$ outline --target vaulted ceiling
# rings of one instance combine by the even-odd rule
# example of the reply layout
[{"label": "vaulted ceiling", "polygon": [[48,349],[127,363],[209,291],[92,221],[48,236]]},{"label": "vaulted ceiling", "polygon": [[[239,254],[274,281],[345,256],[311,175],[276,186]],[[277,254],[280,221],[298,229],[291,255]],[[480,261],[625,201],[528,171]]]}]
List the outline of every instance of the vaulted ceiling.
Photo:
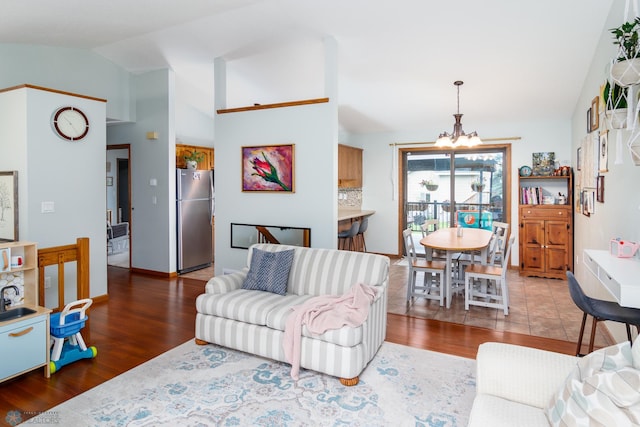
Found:
[{"label": "vaulted ceiling", "polygon": [[179,84],[190,89],[199,108],[213,116],[213,58],[222,56],[227,62],[227,107],[324,97],[324,37],[334,37],[338,50],[339,115],[341,128],[354,133],[408,131],[437,127],[450,131],[456,106],[455,80],[463,80],[459,102],[466,130],[475,130],[475,123],[569,118],[572,114],[613,0],[548,0],[526,1],[500,0],[322,0],[113,0],[97,2],[82,0],[0,0],[0,42],[5,43],[27,43],[90,49],[134,73],[169,67],[175,71]]}]

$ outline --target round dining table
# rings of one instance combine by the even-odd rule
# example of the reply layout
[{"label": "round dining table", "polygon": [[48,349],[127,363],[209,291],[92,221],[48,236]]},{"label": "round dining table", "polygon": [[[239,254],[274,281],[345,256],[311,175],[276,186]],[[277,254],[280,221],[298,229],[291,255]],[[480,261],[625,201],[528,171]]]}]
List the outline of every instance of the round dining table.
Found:
[{"label": "round dining table", "polygon": [[420,240],[420,244],[427,249],[432,249],[426,251],[428,258],[433,249],[446,252],[446,266],[448,273],[446,283],[446,307],[450,308],[451,303],[452,283],[452,257],[454,253],[472,251],[480,251],[480,257],[482,264],[486,264],[487,254],[492,236],[492,232],[488,230],[473,228],[460,228],[445,228],[436,230]]}]

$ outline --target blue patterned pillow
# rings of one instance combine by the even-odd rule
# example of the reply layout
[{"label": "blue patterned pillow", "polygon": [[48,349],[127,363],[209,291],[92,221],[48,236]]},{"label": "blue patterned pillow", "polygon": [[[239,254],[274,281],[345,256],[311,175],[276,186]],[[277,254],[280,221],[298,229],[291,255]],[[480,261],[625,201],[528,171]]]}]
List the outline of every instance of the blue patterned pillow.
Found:
[{"label": "blue patterned pillow", "polygon": [[294,254],[294,249],[275,252],[269,252],[253,248],[250,268],[246,278],[242,286],[242,289],[266,291],[282,295],[286,294],[289,273],[292,265]]}]

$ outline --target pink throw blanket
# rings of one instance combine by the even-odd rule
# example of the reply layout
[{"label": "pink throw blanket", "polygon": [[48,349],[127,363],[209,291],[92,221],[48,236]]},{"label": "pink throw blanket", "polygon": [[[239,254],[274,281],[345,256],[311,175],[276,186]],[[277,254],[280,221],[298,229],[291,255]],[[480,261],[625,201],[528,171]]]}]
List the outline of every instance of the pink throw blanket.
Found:
[{"label": "pink throw blanket", "polygon": [[283,343],[283,348],[286,360],[292,365],[291,372],[291,377],[297,381],[300,367],[302,328],[304,324],[313,335],[320,335],[331,329],[338,329],[344,326],[356,327],[362,325],[367,318],[370,306],[376,296],[377,291],[374,287],[363,284],[356,284],[345,295],[329,295],[313,297],[301,305],[292,308],[293,312],[289,315],[285,327]]}]

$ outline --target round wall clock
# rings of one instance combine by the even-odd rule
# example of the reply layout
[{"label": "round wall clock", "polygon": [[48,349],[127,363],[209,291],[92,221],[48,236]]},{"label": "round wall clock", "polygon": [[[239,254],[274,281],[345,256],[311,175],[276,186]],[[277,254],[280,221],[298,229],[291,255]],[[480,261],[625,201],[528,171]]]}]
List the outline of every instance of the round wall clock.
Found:
[{"label": "round wall clock", "polygon": [[522,177],[528,177],[532,175],[532,169],[528,166],[524,165],[526,166],[522,166],[519,170],[519,175]]},{"label": "round wall clock", "polygon": [[62,107],[55,111],[52,120],[52,126],[56,134],[63,139],[71,141],[77,141],[83,139],[88,134],[89,128],[89,121],[86,114],[77,108],[68,106],[66,107]]}]

